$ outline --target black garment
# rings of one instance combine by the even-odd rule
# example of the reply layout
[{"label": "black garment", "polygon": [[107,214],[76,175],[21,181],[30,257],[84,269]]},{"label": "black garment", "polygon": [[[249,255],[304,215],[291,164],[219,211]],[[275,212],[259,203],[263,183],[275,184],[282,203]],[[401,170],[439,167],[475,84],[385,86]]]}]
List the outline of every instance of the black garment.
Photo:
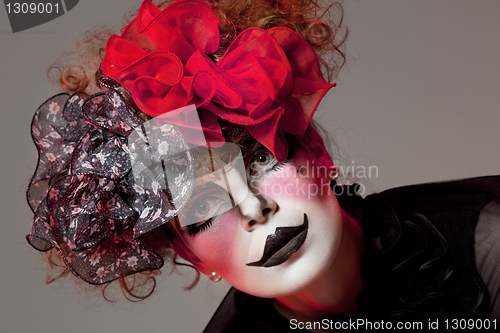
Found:
[{"label": "black garment", "polygon": [[[364,319],[374,322],[391,322],[395,326],[399,322],[422,322],[422,328],[411,332],[435,331],[428,328],[429,321],[439,320],[439,331],[450,331],[453,319],[488,319],[490,314],[488,290],[476,270],[474,250],[474,235],[480,212],[489,203],[500,198],[500,177],[483,177],[461,180],[426,184],[397,188],[368,196],[364,199],[356,198],[361,224],[366,235],[373,239],[380,238],[381,249],[370,248],[365,253],[361,267],[363,279],[366,285],[360,296],[360,305],[353,320]],[[226,296],[204,332],[208,333],[217,332],[306,332],[305,330],[291,329],[290,322],[279,314],[269,300],[248,295],[232,288]],[[382,328],[375,332],[385,332]]]}]

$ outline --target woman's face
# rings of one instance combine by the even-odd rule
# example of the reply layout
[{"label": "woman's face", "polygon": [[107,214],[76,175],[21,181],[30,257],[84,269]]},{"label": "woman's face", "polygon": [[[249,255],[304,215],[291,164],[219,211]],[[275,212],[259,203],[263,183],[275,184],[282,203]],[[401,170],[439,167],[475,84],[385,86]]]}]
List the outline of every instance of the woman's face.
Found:
[{"label": "woman's face", "polygon": [[[204,182],[179,216],[181,223],[174,227],[177,237],[173,245],[184,253],[191,253],[188,258],[205,274],[215,271],[234,287],[246,293],[261,297],[275,298],[294,294],[308,287],[332,265],[340,242],[342,227],[341,213],[336,197],[322,176],[318,175],[323,167],[315,165],[309,153],[300,147],[284,162],[278,163],[266,148],[257,145],[249,151],[245,176],[242,172],[228,172],[226,177],[215,177],[231,185],[225,186],[216,180]],[[197,222],[184,226],[182,218]],[[221,188],[231,188],[227,192]]]}]

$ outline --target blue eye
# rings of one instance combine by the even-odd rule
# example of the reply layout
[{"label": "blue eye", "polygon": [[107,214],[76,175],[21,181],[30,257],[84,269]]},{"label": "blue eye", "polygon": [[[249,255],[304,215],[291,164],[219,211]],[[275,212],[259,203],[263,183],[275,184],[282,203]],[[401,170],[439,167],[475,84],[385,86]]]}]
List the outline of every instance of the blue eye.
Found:
[{"label": "blue eye", "polygon": [[261,165],[265,166],[270,163],[271,159],[271,155],[270,152],[264,152],[260,154],[259,154],[255,160],[255,162]]},{"label": "blue eye", "polygon": [[203,196],[195,201],[189,209],[186,215],[190,221],[194,223],[187,225],[189,237],[190,236],[197,234],[205,230],[212,225],[212,219],[215,215],[217,206],[221,204],[224,200],[220,198],[212,196]]},{"label": "blue eye", "polygon": [[190,210],[192,214],[193,221],[203,221],[207,219],[210,215],[214,213],[213,210],[222,202],[224,202],[224,199],[218,197],[210,196],[204,196],[196,201]]},{"label": "blue eye", "polygon": [[220,190],[212,191],[205,192],[198,196],[185,212],[183,214],[183,219],[189,236],[193,236],[206,230],[212,225],[214,219],[219,215],[232,208],[229,195],[227,192]]},{"label": "blue eye", "polygon": [[260,178],[266,173],[270,171],[276,171],[289,161],[287,159],[279,164],[276,159],[272,153],[266,148],[262,147],[253,154],[249,161],[248,174],[249,178]]}]

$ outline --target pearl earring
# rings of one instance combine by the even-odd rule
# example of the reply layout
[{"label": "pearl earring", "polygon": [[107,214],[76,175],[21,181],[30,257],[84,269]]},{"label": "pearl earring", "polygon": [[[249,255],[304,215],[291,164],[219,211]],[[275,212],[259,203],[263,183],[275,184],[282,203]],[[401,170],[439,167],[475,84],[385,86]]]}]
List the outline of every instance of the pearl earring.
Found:
[{"label": "pearl earring", "polygon": [[338,168],[335,166],[331,166],[329,169],[329,174],[328,172],[327,179],[328,181],[332,181],[336,180],[339,176]]},{"label": "pearl earring", "polygon": [[209,279],[213,282],[218,282],[222,280],[222,277],[214,271],[213,271],[208,275]]}]

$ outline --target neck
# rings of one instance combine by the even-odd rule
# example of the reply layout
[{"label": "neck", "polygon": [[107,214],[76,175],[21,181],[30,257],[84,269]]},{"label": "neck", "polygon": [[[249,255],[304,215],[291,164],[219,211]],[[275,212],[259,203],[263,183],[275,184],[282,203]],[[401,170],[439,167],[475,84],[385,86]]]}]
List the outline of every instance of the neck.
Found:
[{"label": "neck", "polygon": [[358,307],[358,297],[364,285],[360,271],[361,261],[365,246],[361,228],[356,220],[342,210],[342,217],[343,223],[342,236],[338,251],[332,264],[325,274],[319,277],[304,290],[296,294],[272,300],[274,307],[286,318],[290,319],[294,318],[300,321],[320,321],[324,319],[338,319],[352,316]]}]

